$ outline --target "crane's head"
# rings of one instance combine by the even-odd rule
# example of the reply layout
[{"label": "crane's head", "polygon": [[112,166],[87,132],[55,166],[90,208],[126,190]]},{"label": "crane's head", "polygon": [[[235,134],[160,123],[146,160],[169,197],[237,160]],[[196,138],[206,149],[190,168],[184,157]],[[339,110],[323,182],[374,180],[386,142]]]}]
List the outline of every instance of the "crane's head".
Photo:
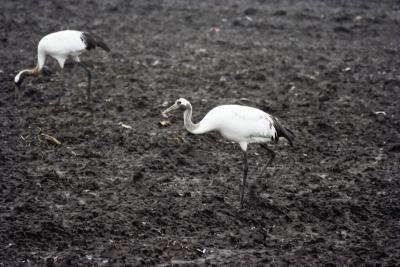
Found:
[{"label": "crane's head", "polygon": [[15,76],[14,81],[15,85],[18,87],[20,87],[23,81],[26,76],[25,73],[27,72],[22,71],[20,72]]},{"label": "crane's head", "polygon": [[15,85],[18,87],[20,87],[24,80],[27,76],[37,76],[41,74],[45,75],[43,76],[48,76],[52,74],[53,73],[50,69],[45,66],[44,66],[40,69],[36,66],[35,68],[31,69],[26,69],[21,71],[15,76],[14,81]]},{"label": "crane's head", "polygon": [[166,116],[169,113],[178,109],[182,110],[183,111],[189,108],[190,106],[190,102],[187,100],[183,98],[178,98],[173,105],[162,112],[162,115]]}]

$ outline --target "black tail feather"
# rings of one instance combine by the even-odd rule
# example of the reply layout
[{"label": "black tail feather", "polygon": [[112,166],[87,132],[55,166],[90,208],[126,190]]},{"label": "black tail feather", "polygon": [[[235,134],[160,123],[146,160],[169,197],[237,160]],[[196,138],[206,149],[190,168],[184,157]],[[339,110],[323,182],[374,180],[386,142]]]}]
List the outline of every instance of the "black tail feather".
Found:
[{"label": "black tail feather", "polygon": [[86,49],[88,50],[98,47],[96,46],[100,47],[107,52],[110,52],[110,49],[104,41],[104,40],[96,35],[87,32],[83,32],[81,38],[86,45]]},{"label": "black tail feather", "polygon": [[283,127],[284,131],[281,135],[281,137],[283,137],[287,139],[289,142],[291,147],[292,146],[293,148],[293,142],[295,135],[291,130],[285,127]]},{"label": "black tail feather", "polygon": [[281,125],[278,119],[274,117],[273,118],[273,124],[275,128],[276,132],[276,137],[274,138],[275,142],[278,142],[280,137],[283,137],[289,141],[290,146],[293,146],[293,142],[295,135],[291,130]]}]

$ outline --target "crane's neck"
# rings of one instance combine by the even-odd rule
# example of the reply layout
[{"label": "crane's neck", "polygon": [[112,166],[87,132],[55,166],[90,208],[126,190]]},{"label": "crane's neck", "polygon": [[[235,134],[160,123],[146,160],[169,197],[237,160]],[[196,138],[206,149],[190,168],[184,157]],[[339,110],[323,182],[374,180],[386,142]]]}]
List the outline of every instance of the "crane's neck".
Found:
[{"label": "crane's neck", "polygon": [[31,69],[25,69],[21,71],[16,75],[15,79],[16,83],[18,81],[22,81],[27,76],[38,76],[40,73],[40,71],[37,65],[35,68]]},{"label": "crane's neck", "polygon": [[46,58],[46,55],[44,51],[39,46],[38,51],[38,61],[36,67],[35,67],[31,69],[25,69],[19,72],[16,77],[17,77],[16,80],[22,79],[26,76],[38,76],[41,72],[44,66]]},{"label": "crane's neck", "polygon": [[26,76],[31,75],[35,76],[39,75],[43,68],[46,61],[46,54],[39,46],[38,51],[38,61],[36,67],[35,67],[32,69],[25,69],[20,71],[17,76],[18,78],[22,76]]},{"label": "crane's neck", "polygon": [[200,134],[204,132],[202,131],[201,130],[200,123],[196,124],[192,122],[192,107],[190,103],[189,102],[189,107],[185,110],[183,115],[184,117],[184,125],[186,129],[190,132],[194,134]]},{"label": "crane's neck", "polygon": [[38,62],[36,68],[37,68],[39,72],[43,69],[45,62],[46,58],[46,54],[42,47],[40,45],[38,48]]}]

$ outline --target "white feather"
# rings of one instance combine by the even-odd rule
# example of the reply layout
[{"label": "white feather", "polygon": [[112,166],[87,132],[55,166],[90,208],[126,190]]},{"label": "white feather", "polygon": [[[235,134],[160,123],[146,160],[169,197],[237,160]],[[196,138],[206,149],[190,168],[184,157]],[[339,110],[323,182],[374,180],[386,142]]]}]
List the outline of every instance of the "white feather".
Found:
[{"label": "white feather", "polygon": [[273,126],[273,121],[270,115],[258,109],[252,107],[236,105],[223,105],[214,108],[208,112],[199,124],[199,128],[194,133],[206,132],[212,130],[216,130],[220,132],[222,136],[228,139],[240,143],[238,144],[247,143],[255,143],[271,141],[271,137],[275,136],[276,132],[275,128]]},{"label": "white feather", "polygon": [[292,143],[290,135],[292,135],[291,131],[282,126],[279,122],[278,119],[263,111],[253,107],[237,105],[226,105],[218,106],[209,111],[200,122],[196,124],[192,122],[192,107],[189,101],[183,98],[181,98],[176,101],[174,105],[167,109],[164,114],[176,109],[184,109],[184,124],[187,130],[194,134],[200,134],[212,131],[218,131],[224,137],[229,140],[239,143],[243,151],[246,151],[249,143],[263,143],[278,140],[280,136],[286,137],[292,146]]},{"label": "white feather", "polygon": [[42,61],[44,65],[44,61],[46,56],[51,56],[57,60],[61,68],[63,68],[66,60],[69,57],[76,61],[80,61],[78,56],[87,48],[85,44],[81,38],[82,32],[73,30],[65,30],[63,31],[55,32],[47,35],[43,37],[40,41],[38,45],[38,52],[39,68]]}]

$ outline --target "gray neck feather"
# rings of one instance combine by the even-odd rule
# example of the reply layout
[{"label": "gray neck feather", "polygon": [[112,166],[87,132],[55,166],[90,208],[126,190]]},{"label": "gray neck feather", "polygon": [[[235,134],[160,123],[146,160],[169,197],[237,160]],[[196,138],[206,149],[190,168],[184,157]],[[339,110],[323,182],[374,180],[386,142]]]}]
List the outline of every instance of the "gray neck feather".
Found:
[{"label": "gray neck feather", "polygon": [[184,112],[184,125],[186,129],[190,132],[195,134],[197,129],[199,128],[199,124],[194,124],[192,121],[192,107],[190,103],[188,107]]}]

